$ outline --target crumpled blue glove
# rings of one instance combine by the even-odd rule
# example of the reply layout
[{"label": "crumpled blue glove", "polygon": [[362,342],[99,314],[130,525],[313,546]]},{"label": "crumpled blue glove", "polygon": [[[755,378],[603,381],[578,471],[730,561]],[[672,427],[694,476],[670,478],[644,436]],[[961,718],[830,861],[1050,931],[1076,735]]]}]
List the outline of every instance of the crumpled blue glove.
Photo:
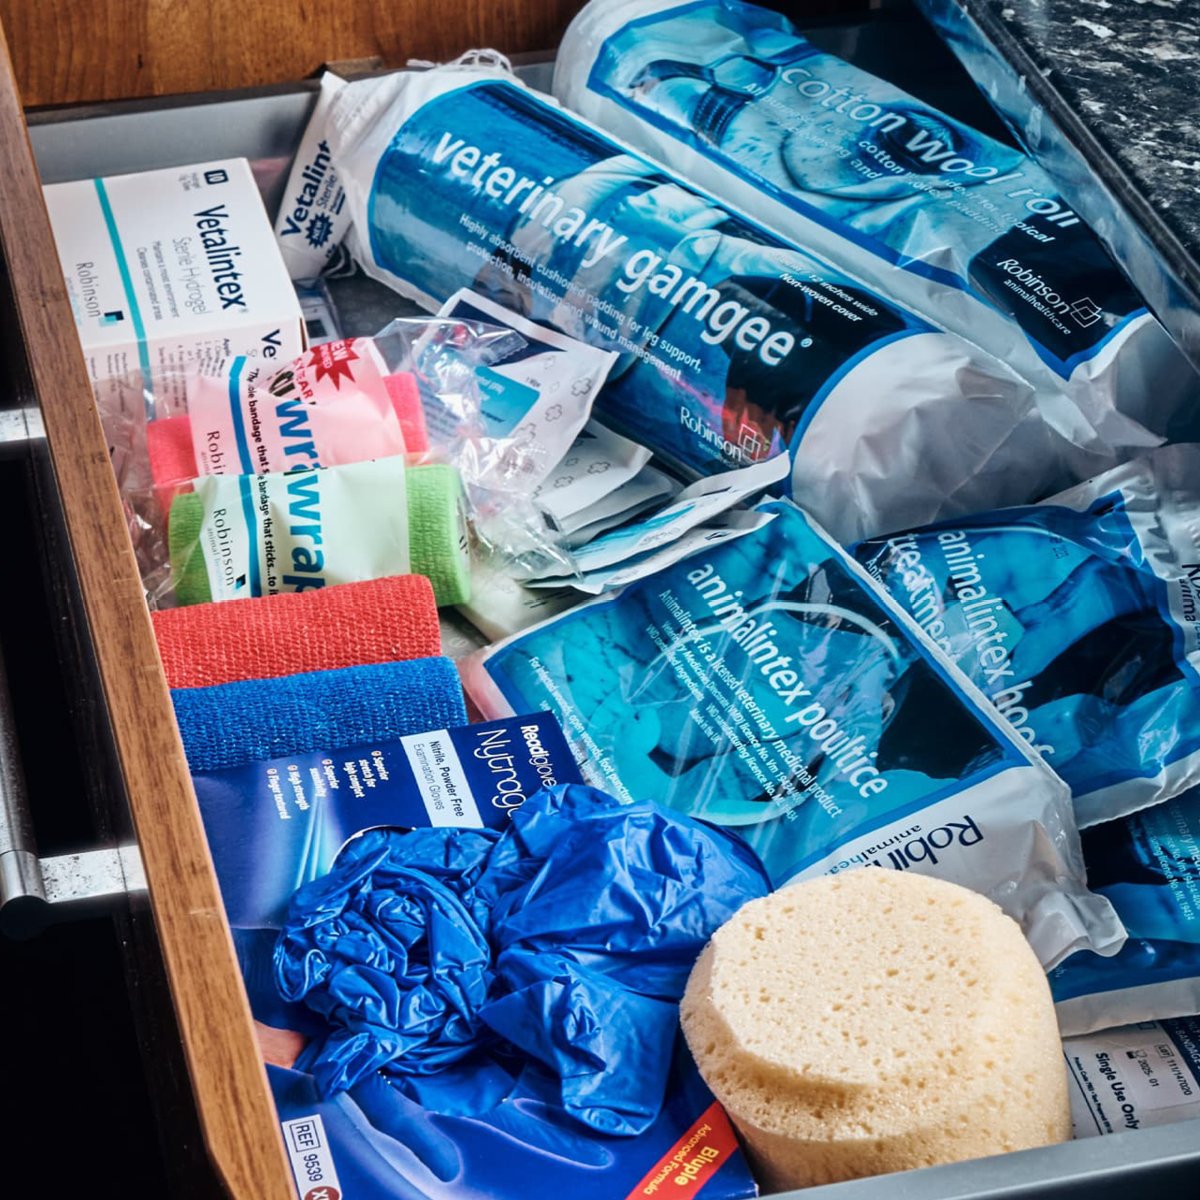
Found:
[{"label": "crumpled blue glove", "polygon": [[498,835],[486,830],[421,829],[403,836],[389,830],[373,830],[350,842],[329,874],[302,887],[294,898],[275,948],[276,984],[285,999],[304,1002],[327,1019],[333,1028],[326,1038],[309,1043],[296,1065],[310,1071],[324,1094],[345,1090],[369,1073],[401,1058],[408,1073],[429,1073],[455,1062],[475,1050],[481,1030],[479,1014],[491,980],[491,954],[484,927],[487,909],[466,903]]},{"label": "crumpled blue glove", "polygon": [[[297,891],[274,953],[278,986],[287,999],[303,999],[334,1026],[328,1037],[310,1044],[301,1063],[326,1094],[343,1090],[376,1069],[411,1078],[428,1105],[439,1106],[438,1076],[473,1053],[512,1076],[514,1091],[552,1092],[564,1111],[586,1126],[608,1134],[635,1135],[653,1123],[661,1107],[678,1020],[677,1006],[692,965],[711,934],[747,901],[771,890],[757,856],[734,835],[645,801],[625,806],[594,788],[561,786],[539,792],[516,812],[505,834],[466,830],[369,831],[342,851],[329,875]],[[531,1084],[528,1073],[540,1067],[550,1078]],[[462,1098],[446,1096],[445,1104],[461,1112]]]}]

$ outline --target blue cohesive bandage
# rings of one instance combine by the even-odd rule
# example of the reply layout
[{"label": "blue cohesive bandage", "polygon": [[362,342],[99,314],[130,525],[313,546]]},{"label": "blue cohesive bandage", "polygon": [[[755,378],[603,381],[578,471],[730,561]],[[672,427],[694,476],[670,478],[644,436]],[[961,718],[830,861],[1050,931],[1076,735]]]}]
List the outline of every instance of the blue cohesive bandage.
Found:
[{"label": "blue cohesive bandage", "polygon": [[429,658],[230,683],[210,687],[173,690],[172,697],[183,743],[192,771],[212,771],[290,754],[393,739],[409,734],[463,725],[468,721],[462,691],[454,664],[446,658]]}]

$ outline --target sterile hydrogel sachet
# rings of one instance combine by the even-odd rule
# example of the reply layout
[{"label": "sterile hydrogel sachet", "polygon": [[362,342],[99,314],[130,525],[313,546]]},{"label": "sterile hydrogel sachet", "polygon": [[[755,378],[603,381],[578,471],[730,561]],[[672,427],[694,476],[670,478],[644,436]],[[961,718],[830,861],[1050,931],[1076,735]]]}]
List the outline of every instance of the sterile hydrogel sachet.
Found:
[{"label": "sterile hydrogel sachet", "polygon": [[862,866],[917,870],[953,880],[989,895],[1020,923],[1047,967],[1081,947],[1111,955],[1125,936],[1109,902],[1088,892],[1067,789],[982,696],[916,629],[900,608],[790,502],[776,500],[754,510],[767,523],[731,542],[699,552],[623,589],[528,630],[460,664],[468,691],[486,716],[545,708],[557,716],[588,780],[626,798],[649,795],[703,820],[737,829],[759,853],[775,884]]},{"label": "sterile hydrogel sachet", "polygon": [[593,0],[567,29],[557,60],[553,91],[560,101],[757,220],[835,262],[896,300],[978,344],[1013,366],[1044,394],[1065,393],[1084,409],[1109,446],[1149,447],[1127,417],[1157,435],[1196,436],[1193,400],[1199,377],[1093,234],[1034,160],[807,41],[781,13],[739,0]]},{"label": "sterile hydrogel sachet", "polygon": [[1200,783],[1200,621],[1196,580],[1200,571],[1200,445],[1168,446],[1031,507],[1002,510],[857,544],[851,552],[991,700],[1072,789],[1078,823],[1083,828],[1155,804]]},{"label": "sterile hydrogel sachet", "polygon": [[1042,412],[1031,385],[996,358],[870,290],[841,271],[684,185],[668,171],[495,69],[447,67],[349,84],[333,102],[328,133],[353,219],[351,247],[366,273],[433,308],[464,286],[621,357],[595,405],[595,414],[688,473],[709,474],[787,452],[793,459],[789,490],[842,540],[1046,494],[1076,477],[1064,473],[1065,440],[1094,443],[1095,431],[1076,407]]}]

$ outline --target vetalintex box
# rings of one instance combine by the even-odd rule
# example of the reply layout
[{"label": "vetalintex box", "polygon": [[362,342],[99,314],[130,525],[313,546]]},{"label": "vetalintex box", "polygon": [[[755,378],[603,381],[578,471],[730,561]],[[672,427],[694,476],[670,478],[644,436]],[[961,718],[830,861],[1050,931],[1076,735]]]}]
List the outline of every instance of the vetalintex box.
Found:
[{"label": "vetalintex box", "polygon": [[245,158],[45,186],[44,193],[83,350],[103,410],[131,409],[146,395],[147,417],[181,410],[185,398],[183,378],[189,367],[238,355],[287,361],[304,350],[303,321],[299,303],[280,255],[261,197]]}]

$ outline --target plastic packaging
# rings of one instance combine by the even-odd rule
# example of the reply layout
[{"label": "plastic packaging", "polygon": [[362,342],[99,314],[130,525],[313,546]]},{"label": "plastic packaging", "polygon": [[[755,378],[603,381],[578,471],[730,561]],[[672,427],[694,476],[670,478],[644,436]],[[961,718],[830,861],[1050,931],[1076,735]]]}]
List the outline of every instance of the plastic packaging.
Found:
[{"label": "plastic packaging", "polygon": [[567,29],[557,59],[553,91],[562,102],[763,223],[837,263],[900,302],[997,355],[1049,396],[1065,390],[1113,445],[1147,446],[1153,443],[1126,426],[1122,413],[1157,435],[1195,433],[1192,404],[1200,379],[1097,239],[1034,161],[808,42],[782,14],[738,0],[680,3],[676,0],[593,0]]},{"label": "plastic packaging", "polygon": [[[238,357],[211,374],[200,373],[188,380],[187,411],[196,468],[188,479],[204,474],[256,474],[332,466],[407,453],[407,441],[427,445],[416,379],[390,374],[373,339],[350,339],[319,345],[283,367],[264,367]],[[156,477],[159,486],[175,481]]]},{"label": "plastic packaging", "polygon": [[438,465],[408,468],[403,457],[392,457],[325,469],[251,476],[212,475],[196,480],[194,490],[174,497],[167,522],[172,599],[180,605],[272,595],[409,573],[427,576],[439,605],[464,603],[470,597],[469,536],[464,522],[461,481],[453,467]]},{"label": "plastic packaging", "polygon": [[1141,1023],[1064,1040],[1063,1048],[1072,1085],[1070,1091],[1075,1138],[1081,1138],[1173,1123],[1200,1117],[1200,1018],[1190,1017],[1184,1019]]},{"label": "plastic packaging", "polygon": [[349,223],[343,188],[338,179],[325,133],[325,126],[333,97],[345,86],[345,80],[327,70],[322,76],[315,106],[295,155],[274,228],[282,256],[292,280],[305,280],[317,277],[335,254],[346,233]]},{"label": "plastic packaging", "polygon": [[379,1070],[404,1093],[435,1111],[484,1114],[500,1101],[541,1095],[587,1129],[629,1137],[643,1132],[658,1118],[678,1029],[678,1003],[694,960],[711,934],[744,903],[770,890],[760,863],[739,839],[644,801],[625,805],[589,787],[556,785],[525,801],[501,835],[488,830],[370,830],[344,848],[328,875],[302,887],[293,898],[275,949],[276,980],[285,1000],[302,1000],[330,1024],[326,1036],[313,1040],[298,1061],[326,1095],[346,1090]]},{"label": "plastic packaging", "polygon": [[561,525],[562,540],[567,547],[586,544],[606,531],[631,519],[649,508],[669,502],[681,490],[679,484],[663,472],[649,466],[642,469],[635,477],[592,504],[567,518]]},{"label": "plastic packaging", "polygon": [[856,545],[852,553],[995,704],[1071,787],[1081,828],[1160,802],[1200,783],[1200,621],[1196,577],[1200,570],[1200,445],[1178,445],[1162,449],[1034,506],[985,514]]},{"label": "plastic packaging", "polygon": [[[731,511],[718,513],[701,524],[671,531],[657,548],[639,552],[610,565],[593,567],[568,579],[571,587],[592,595],[614,590],[649,576],[704,549],[735,539],[763,527],[769,520],[765,514],[738,508]],[[630,527],[628,533],[632,537],[655,540],[652,519]],[[557,588],[567,581],[565,577],[533,580],[529,586],[534,589]],[[621,529],[615,533],[623,535],[628,531]]]},{"label": "plastic packaging", "polygon": [[[205,600],[215,593],[208,578],[216,567],[214,533],[206,560],[198,539],[205,524],[205,502],[191,491],[193,481],[226,472],[266,472],[265,477],[299,468],[337,469],[386,454],[397,459],[387,471],[394,486],[406,451],[405,488],[392,487],[374,502],[386,507],[394,524],[403,516],[404,490],[409,508],[409,567],[402,565],[402,546],[381,529],[360,531],[363,539],[377,545],[381,536],[392,546],[392,570],[431,574],[441,604],[464,602],[470,596],[466,561],[469,539],[504,563],[531,556],[562,571],[571,568],[533,495],[533,486],[523,481],[512,491],[506,468],[523,453],[514,436],[490,436],[483,419],[478,372],[523,354],[528,344],[516,331],[467,319],[397,319],[374,337],[331,342],[279,366],[241,358],[206,376],[190,375],[185,392],[197,413],[181,412],[148,423],[148,452],[154,486],[124,492],[131,535],[151,607]],[[237,484],[233,525],[246,524],[240,514],[242,490],[271,491],[290,486],[275,481]],[[233,573],[229,587],[216,590],[233,595],[272,594]],[[197,484],[206,493],[221,492],[214,503],[219,509],[233,484]],[[184,594],[172,589],[182,577]],[[352,526],[352,509],[341,509]],[[271,564],[260,563],[264,580]]]},{"label": "plastic packaging", "polygon": [[228,918],[236,928],[278,928],[298,887],[328,874],[342,847],[365,829],[384,825],[394,828],[450,828],[503,830],[526,800],[544,786],[582,782],[554,718],[543,713],[347,746],[330,746],[219,770],[194,772],[193,781]]},{"label": "plastic packaging", "polygon": [[538,623],[579,603],[582,597],[569,586],[532,589],[517,581],[503,562],[490,555],[475,554],[471,563],[471,599],[458,607],[458,611],[490,641],[502,639]]},{"label": "plastic packaging", "polygon": [[[282,706],[294,712],[281,723],[272,717],[281,702],[276,686],[203,690],[202,705],[181,710],[189,756],[209,771],[197,780],[198,797],[283,1132],[289,1150],[300,1195],[318,1186],[373,1200],[527,1200],[534,1177],[541,1192],[594,1200],[639,1193],[653,1181],[684,1177],[709,1200],[741,1200],[757,1193],[732,1131],[681,1044],[675,1045],[657,1119],[637,1137],[613,1136],[585,1128],[562,1111],[562,1089],[551,1074],[531,1063],[508,1098],[477,1112],[464,1111],[501,1077],[497,1072],[452,1075],[427,1097],[420,1078],[409,1078],[417,1099],[382,1073],[370,1073],[347,1091],[324,1097],[295,1057],[307,1041],[324,1039],[331,1027],[304,1004],[285,1002],[276,989],[272,962],[279,921],[295,886],[326,871],[346,837],[373,826],[426,828],[450,797],[425,768],[442,755],[463,765],[479,817],[499,828],[512,824],[511,769],[530,792],[531,776],[545,781],[547,750],[560,781],[572,768],[546,729],[554,723],[549,713],[536,715],[537,740],[526,735],[530,717],[507,723],[506,745],[491,725],[442,730],[442,725],[466,721],[460,702],[435,704],[430,696],[457,684],[451,664],[437,660],[436,679],[417,680],[427,663],[300,677],[290,682]],[[647,872],[660,897],[681,902],[665,919],[695,913],[690,885],[706,862],[686,858],[675,880]],[[667,844],[644,825],[626,841],[636,850],[674,855],[681,842]],[[552,904],[529,903],[531,923],[568,914],[560,890]],[[591,837],[591,826],[580,837],[583,859],[594,865],[602,844]],[[586,938],[595,896],[589,893],[574,903]],[[417,804],[403,782],[410,767],[423,796]],[[256,727],[259,712],[271,718],[271,736],[264,740]],[[424,1100],[441,1097],[450,1111],[424,1107]],[[711,847],[725,839],[718,831],[700,834]],[[632,932],[638,913],[629,911],[625,927]],[[418,709],[427,723],[413,726]],[[631,811],[631,825],[646,813]]]},{"label": "plastic packaging", "polygon": [[1072,405],[1040,412],[1030,385],[993,357],[870,291],[839,271],[681,185],[669,172],[495,70],[444,68],[349,84],[334,103],[328,130],[354,220],[350,246],[367,273],[432,308],[464,285],[591,344],[623,355],[594,409],[598,416],[686,471],[705,475],[788,451],[794,461],[789,490],[843,540],[1048,493],[1063,483],[1060,431],[1087,445],[1096,433]]},{"label": "plastic packaging", "polygon": [[557,579],[544,572],[532,571],[529,576],[550,587],[571,583],[578,584],[619,563],[632,562],[675,542],[691,530],[715,518],[748,498],[768,489],[786,475],[789,465],[785,455],[697,481],[679,493],[671,503],[649,516],[609,532],[574,550],[573,555],[574,576]]},{"label": "plastic packaging", "polygon": [[1087,952],[1072,956],[1051,973],[1050,979],[1063,1033],[1085,1033],[1114,1025],[1190,1015],[1200,1012],[1200,789],[1123,819],[1085,830],[1081,838],[1090,886],[1110,900],[1129,933],[1129,939],[1116,956],[1102,960]]},{"label": "plastic packaging", "polygon": [[546,707],[558,717],[588,780],[624,798],[647,794],[703,820],[739,830],[760,855],[775,883],[869,865],[924,871],[982,891],[1020,922],[1043,963],[1050,967],[1078,947],[1111,955],[1125,938],[1109,902],[1088,892],[1067,789],[962,675],[922,637],[907,616],[795,506],[785,501],[763,504],[752,514],[769,519],[761,528],[544,623],[459,664],[469,694],[487,717]]},{"label": "plastic packaging", "polygon": [[438,316],[512,329],[524,339],[525,348],[494,365],[476,367],[485,431],[492,438],[512,440],[514,451],[506,470],[518,473],[527,487],[537,488],[566,455],[587,421],[595,398],[617,359],[616,353],[603,351],[537,324],[465,288],[444,303]]}]

